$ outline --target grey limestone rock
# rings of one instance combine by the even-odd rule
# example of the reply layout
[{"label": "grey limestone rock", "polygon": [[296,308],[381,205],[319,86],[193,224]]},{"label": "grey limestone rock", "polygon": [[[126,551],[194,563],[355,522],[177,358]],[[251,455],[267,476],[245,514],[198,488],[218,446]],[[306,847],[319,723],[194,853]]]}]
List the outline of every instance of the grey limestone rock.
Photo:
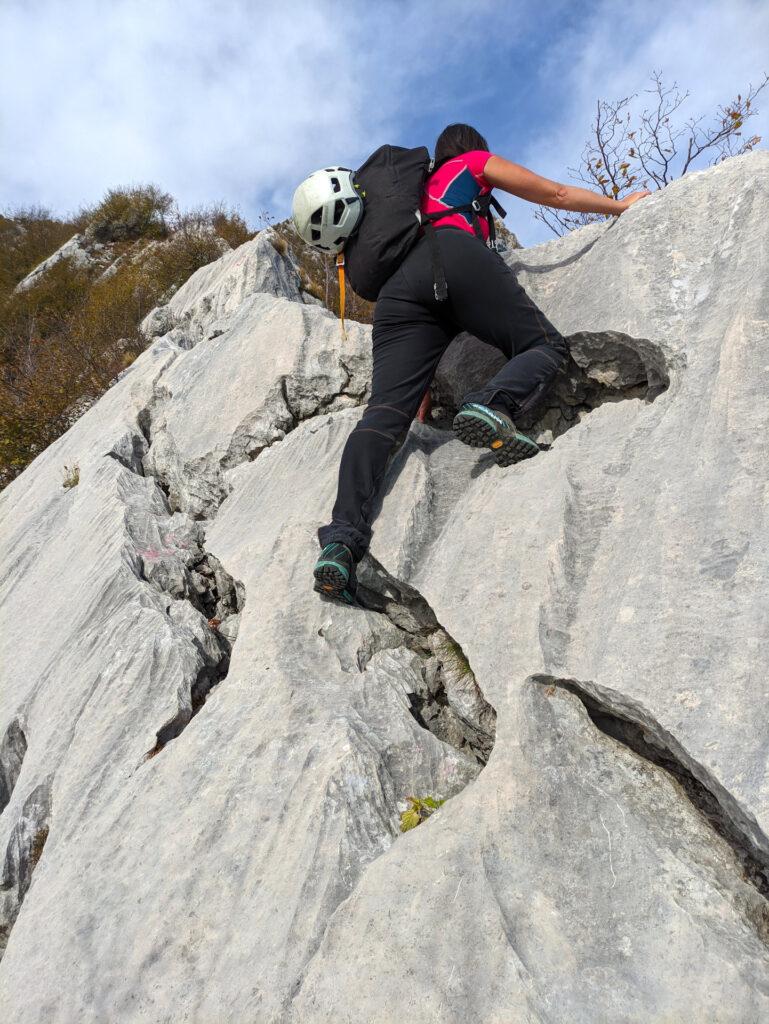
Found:
[{"label": "grey limestone rock", "polygon": [[[201,270],[146,322],[150,345],[109,391],[0,495],[2,601],[0,714],[1,1006],[17,1022],[265,1022],[518,1021],[530,1024],[660,1024],[675,1021],[757,1024],[769,1018],[769,798],[767,697],[769,538],[767,437],[769,352],[769,153],[755,152],[675,182],[612,221],[506,257],[529,292],[570,342],[572,361],[531,430],[550,445],[535,458],[500,471],[488,454],[461,446],[446,427],[452,408],[487,370],[480,341],[452,342],[433,385],[445,415],[413,426],[388,466],[370,551],[360,568],[360,607],[332,603],[311,590],[317,526],[329,519],[341,451],[369,393],[370,328],[351,324],[344,343],[332,314],[302,301],[291,264],[263,236]],[[410,795],[446,800],[427,822],[402,835],[398,821]],[[62,465],[80,469],[78,486],[62,488]]]}]

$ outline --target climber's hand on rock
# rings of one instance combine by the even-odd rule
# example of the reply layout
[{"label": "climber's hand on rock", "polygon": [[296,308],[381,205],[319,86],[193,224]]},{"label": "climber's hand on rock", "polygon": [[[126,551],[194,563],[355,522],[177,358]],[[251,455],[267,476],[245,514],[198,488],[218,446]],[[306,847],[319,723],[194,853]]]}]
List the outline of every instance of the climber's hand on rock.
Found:
[{"label": "climber's hand on rock", "polygon": [[639,200],[651,194],[651,192],[647,190],[642,190],[628,195],[621,200],[621,202],[623,209],[619,212],[623,212],[626,210],[633,204]]}]

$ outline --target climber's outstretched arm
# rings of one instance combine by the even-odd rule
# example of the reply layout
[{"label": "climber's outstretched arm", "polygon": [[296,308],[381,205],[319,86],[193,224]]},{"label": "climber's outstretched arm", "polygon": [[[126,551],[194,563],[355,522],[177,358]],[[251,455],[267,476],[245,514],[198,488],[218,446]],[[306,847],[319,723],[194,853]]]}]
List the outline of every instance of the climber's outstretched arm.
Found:
[{"label": "climber's outstretched arm", "polygon": [[566,185],[545,178],[524,167],[493,154],[485,164],[484,175],[489,184],[511,194],[534,203],[568,211],[619,215],[637,200],[651,194],[647,191],[636,192],[618,201],[587,189]]}]

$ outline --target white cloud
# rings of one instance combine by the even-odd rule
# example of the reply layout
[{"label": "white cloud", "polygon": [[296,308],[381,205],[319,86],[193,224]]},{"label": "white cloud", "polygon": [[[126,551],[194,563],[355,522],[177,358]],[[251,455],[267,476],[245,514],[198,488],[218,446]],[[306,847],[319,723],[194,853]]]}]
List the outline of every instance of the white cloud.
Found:
[{"label": "white cloud", "polygon": [[[461,0],[421,3],[320,0],[288,0],[279,4],[257,0],[109,0],[3,0],[0,30],[0,93],[2,105],[0,152],[1,203],[42,203],[62,212],[96,200],[108,186],[150,179],[174,194],[184,206],[221,199],[237,203],[252,216],[263,206],[285,215],[296,181],[327,161],[359,161],[382,141],[397,141],[408,117],[450,107],[453,75],[487,47],[487,35],[477,29],[494,4],[464,4]],[[531,0],[522,0],[495,17],[497,28],[505,31]]]},{"label": "white cloud", "polygon": [[[769,5],[763,0],[699,0],[655,0],[639,6],[604,0],[572,30],[564,34],[548,52],[542,70],[542,81],[559,81],[560,103],[518,159],[537,172],[560,181],[568,180],[567,166],[576,167],[592,123],[598,98],[613,100],[639,92],[636,108],[651,99],[642,92],[649,87],[651,70],[662,71],[666,85],[675,82],[691,95],[679,113],[682,121],[705,114],[708,118],[740,93],[744,95],[750,82],[757,85],[769,67]],[[756,101],[760,114],[746,123],[745,131],[763,136],[762,146],[769,144],[769,86]],[[531,243],[553,237],[551,233],[533,220],[533,209],[516,209],[524,242]]]},{"label": "white cloud", "polygon": [[[578,7],[563,0],[484,0],[472,4],[459,0],[241,0],[0,0],[0,206],[39,202],[63,213],[97,200],[108,186],[150,180],[174,194],[184,206],[220,200],[239,205],[252,221],[262,207],[285,216],[296,181],[326,161],[357,163],[378,144],[413,137],[414,126],[429,127],[428,145],[446,120],[478,117],[497,151],[561,181],[579,158],[598,96],[609,99],[645,89],[653,67],[691,91],[690,113],[709,112],[757,79],[767,64],[765,41],[769,36],[769,4],[764,0],[649,0],[641,10],[613,0]],[[528,244],[550,235],[532,219],[533,206],[508,198],[509,224]],[[769,88],[750,127],[769,140]],[[516,138],[499,130],[516,113]],[[531,142],[523,149],[520,135],[528,130]]]},{"label": "white cloud", "polygon": [[10,43],[3,59],[3,141],[0,172],[12,197],[45,202],[60,210],[94,198],[105,188],[126,180],[155,180],[190,204],[223,196],[264,194],[301,155],[321,148],[324,131],[344,151],[354,140],[360,117],[346,56],[339,48],[336,27],[317,4],[257,4],[121,0],[108,4],[45,2],[17,4],[6,10],[3,38]]}]

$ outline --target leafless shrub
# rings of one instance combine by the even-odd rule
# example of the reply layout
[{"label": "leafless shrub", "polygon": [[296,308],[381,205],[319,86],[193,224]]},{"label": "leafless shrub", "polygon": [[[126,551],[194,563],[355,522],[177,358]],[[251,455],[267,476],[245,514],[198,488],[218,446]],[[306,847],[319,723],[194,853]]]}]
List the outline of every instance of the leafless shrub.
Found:
[{"label": "leafless shrub", "polygon": [[[664,85],[661,73],[652,72],[651,102],[637,115],[630,106],[637,93],[612,102],[598,99],[595,119],[578,168],[568,168],[572,179],[613,198],[621,199],[625,194],[642,189],[656,190],[688,172],[703,157],[708,166],[751,150],[762,140],[758,135],[743,136],[742,130],[744,123],[756,114],[755,99],[769,82],[767,73],[757,88],[750,85],[746,95],[739,94],[732,103],[720,107],[706,123],[705,114],[676,125],[676,117],[690,94],[680,92],[676,82],[669,89]],[[603,220],[603,215],[562,211],[540,206],[534,215],[558,236],[587,223]]]}]

